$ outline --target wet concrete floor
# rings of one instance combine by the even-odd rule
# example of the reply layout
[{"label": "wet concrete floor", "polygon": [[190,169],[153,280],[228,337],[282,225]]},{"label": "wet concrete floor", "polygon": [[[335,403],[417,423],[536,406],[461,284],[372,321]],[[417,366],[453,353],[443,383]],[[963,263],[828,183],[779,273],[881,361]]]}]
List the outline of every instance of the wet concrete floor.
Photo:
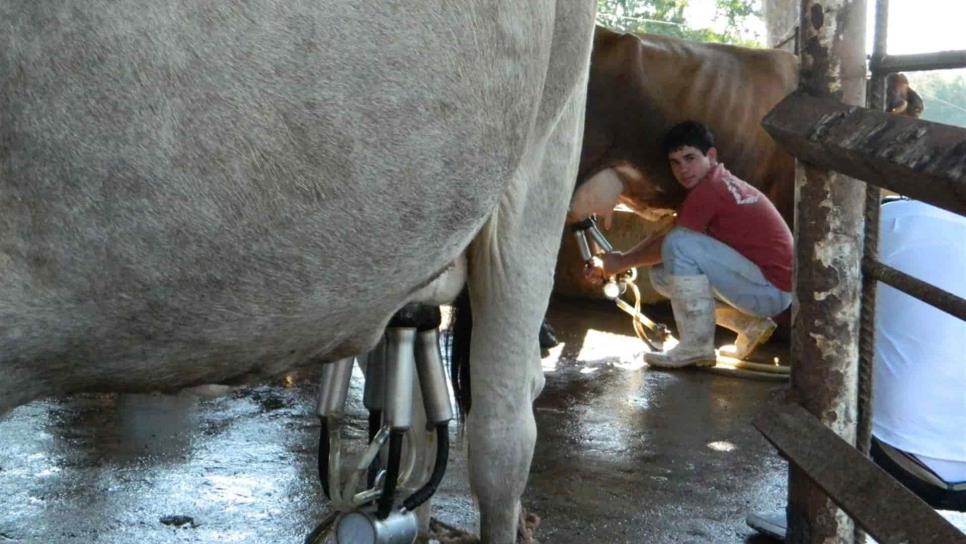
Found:
[{"label": "wet concrete floor", "polygon": [[[17,409],[0,424],[0,543],[94,542],[147,544],[164,542],[299,543],[327,511],[318,486],[316,456],[319,425],[314,413],[315,385],[295,378],[286,383],[238,388],[208,387],[171,395],[85,395],[33,403]],[[659,372],[640,367],[641,343],[632,336],[629,320],[609,305],[555,301],[550,316],[564,344],[543,361],[548,384],[536,404],[539,439],[524,505],[543,519],[535,536],[543,543],[631,542],[666,543],[742,542],[764,544],[772,541],[754,535],[743,522],[747,511],[780,509],[785,497],[786,465],[750,424],[771,396],[781,393],[784,384],[731,378],[700,371]],[[448,473],[434,502],[434,515],[448,523],[476,531],[476,517],[466,479],[465,446],[453,430],[454,450]],[[353,379],[350,437],[363,438],[365,419],[360,401],[361,376]],[[783,355],[777,342],[769,353]]]}]

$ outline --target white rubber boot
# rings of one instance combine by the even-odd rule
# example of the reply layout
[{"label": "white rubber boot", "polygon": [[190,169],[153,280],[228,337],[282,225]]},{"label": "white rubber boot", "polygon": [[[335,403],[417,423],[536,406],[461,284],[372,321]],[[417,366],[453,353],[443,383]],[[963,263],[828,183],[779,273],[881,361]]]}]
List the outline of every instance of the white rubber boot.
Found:
[{"label": "white rubber boot", "polygon": [[714,301],[707,276],[703,275],[694,276],[672,276],[671,303],[680,339],[680,343],[669,351],[661,353],[646,353],[644,359],[650,366],[662,368],[680,368],[690,366],[711,366],[715,364],[714,339],[715,324],[714,319]]},{"label": "white rubber boot", "polygon": [[722,355],[744,360],[759,346],[765,344],[778,326],[770,317],[760,317],[746,314],[737,309],[722,303],[717,303],[715,310],[715,320],[717,324],[737,333],[737,337],[734,343],[734,349],[722,348],[718,351]]}]

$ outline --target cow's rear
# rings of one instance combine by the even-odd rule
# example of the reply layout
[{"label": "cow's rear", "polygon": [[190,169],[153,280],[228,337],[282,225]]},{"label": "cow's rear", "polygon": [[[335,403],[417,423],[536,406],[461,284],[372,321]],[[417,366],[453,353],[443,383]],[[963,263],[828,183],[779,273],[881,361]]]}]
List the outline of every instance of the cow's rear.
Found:
[{"label": "cow's rear", "polygon": [[0,413],[34,398],[82,390],[148,390],[279,374],[300,363],[361,353],[371,345],[391,315],[465,250],[468,254],[467,282],[474,309],[473,411],[468,420],[471,483],[480,508],[483,543],[512,541],[536,436],[531,404],[542,384],[536,335],[549,298],[557,243],[576,174],[593,19],[593,3],[564,0],[388,3],[374,9],[365,2],[156,2],[91,0],[83,3],[0,0],[0,325]]},{"label": "cow's rear", "polygon": [[395,310],[463,251],[496,207],[498,199],[542,141],[540,114],[555,22],[553,5],[514,6],[484,1],[477,5],[422,3],[379,7],[350,2],[139,2],[131,0],[68,3],[40,0],[31,3],[0,0],[0,233],[0,412],[37,397],[79,390],[171,389],[192,384],[278,374],[297,364],[363,351]]}]

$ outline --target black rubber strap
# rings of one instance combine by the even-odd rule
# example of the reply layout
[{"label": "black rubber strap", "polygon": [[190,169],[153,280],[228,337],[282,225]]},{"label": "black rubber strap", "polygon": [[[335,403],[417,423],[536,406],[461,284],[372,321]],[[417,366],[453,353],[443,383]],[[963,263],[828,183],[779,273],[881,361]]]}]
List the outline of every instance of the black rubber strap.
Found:
[{"label": "black rubber strap", "polygon": [[404,508],[408,511],[413,511],[429,499],[435,493],[445,474],[448,461],[449,445],[448,422],[437,424],[437,440],[436,459],[432,475],[427,483],[407,498],[403,504]]}]

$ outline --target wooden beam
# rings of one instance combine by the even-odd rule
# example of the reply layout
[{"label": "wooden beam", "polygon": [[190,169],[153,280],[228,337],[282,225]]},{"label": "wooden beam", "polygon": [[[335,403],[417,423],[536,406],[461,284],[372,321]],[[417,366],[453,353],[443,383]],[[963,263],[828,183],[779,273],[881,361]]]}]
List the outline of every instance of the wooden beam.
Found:
[{"label": "wooden beam", "polygon": [[799,159],[814,166],[838,171],[845,174],[966,216],[966,129],[842,104],[830,99],[818,98],[795,92],[777,105],[762,121],[765,130],[784,148]]},{"label": "wooden beam", "polygon": [[752,423],[791,463],[802,471],[859,525],[880,544],[896,544],[914,542],[918,544],[966,544],[966,536],[913,493],[839,437],[798,404],[784,402],[773,404]]}]

